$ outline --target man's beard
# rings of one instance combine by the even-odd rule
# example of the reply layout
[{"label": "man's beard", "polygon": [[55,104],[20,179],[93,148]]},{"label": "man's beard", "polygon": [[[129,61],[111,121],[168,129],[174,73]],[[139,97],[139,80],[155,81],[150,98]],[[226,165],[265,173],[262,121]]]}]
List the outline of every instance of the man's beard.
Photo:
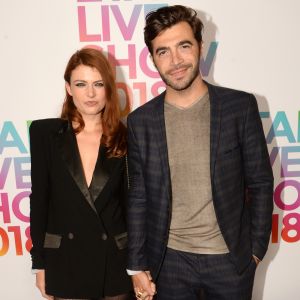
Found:
[{"label": "man's beard", "polygon": [[[191,74],[183,81],[177,83],[167,77],[170,77],[161,73],[157,67],[157,69],[161,77],[161,78],[166,85],[177,91],[182,91],[190,87],[200,73],[199,68],[199,61],[196,66],[193,69]],[[191,68],[192,66],[192,64],[188,64],[190,65],[184,65],[176,67],[179,68],[183,68],[181,67],[187,68]],[[170,72],[169,70],[167,73]]]}]

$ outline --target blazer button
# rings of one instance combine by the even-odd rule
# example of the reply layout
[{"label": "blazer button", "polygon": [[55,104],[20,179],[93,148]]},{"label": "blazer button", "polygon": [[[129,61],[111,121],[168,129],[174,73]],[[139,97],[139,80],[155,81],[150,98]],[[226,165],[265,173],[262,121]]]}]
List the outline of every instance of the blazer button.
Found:
[{"label": "blazer button", "polygon": [[74,237],[74,234],[72,233],[68,233],[68,237],[71,241]]},{"label": "blazer button", "polygon": [[102,233],[101,238],[103,240],[107,240],[107,235],[104,233]]}]

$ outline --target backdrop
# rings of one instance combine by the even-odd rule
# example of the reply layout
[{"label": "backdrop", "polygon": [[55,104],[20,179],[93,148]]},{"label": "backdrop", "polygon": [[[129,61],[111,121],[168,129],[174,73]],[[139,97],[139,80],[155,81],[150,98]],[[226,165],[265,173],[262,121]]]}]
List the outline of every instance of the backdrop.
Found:
[{"label": "backdrop", "polygon": [[60,0],[44,1],[38,0],[16,1],[0,0],[0,83],[1,87],[0,136],[0,298],[7,300],[25,299],[36,300],[42,298],[34,285],[35,277],[31,275],[29,225],[30,162],[28,138],[28,127],[30,120],[58,116],[60,111],[64,95],[63,71],[70,55],[79,48],[90,45],[100,48],[107,53],[116,72],[123,110],[136,108],[163,90],[163,85],[149,58],[143,40],[143,26],[146,13],[160,6],[174,4],[190,5],[197,10],[205,25],[204,39],[205,43],[201,63],[201,72],[208,82],[254,93],[258,101],[275,177],[273,227],[269,250],[266,257],[257,269],[253,299],[260,300],[300,299],[299,277],[300,261],[299,251],[300,237],[300,108],[299,70],[300,66],[299,18],[300,2],[296,0],[263,0],[242,1],[226,0],[153,1],[123,0]]}]

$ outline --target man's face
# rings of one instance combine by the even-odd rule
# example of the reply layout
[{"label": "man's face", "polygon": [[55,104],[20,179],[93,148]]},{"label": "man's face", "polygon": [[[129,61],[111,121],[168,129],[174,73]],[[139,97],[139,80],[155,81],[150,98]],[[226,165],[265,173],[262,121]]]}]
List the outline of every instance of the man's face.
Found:
[{"label": "man's face", "polygon": [[168,87],[180,92],[190,87],[199,74],[200,52],[200,45],[194,37],[193,31],[188,23],[184,22],[181,22],[162,32],[152,41],[153,51],[152,59],[162,79]]}]

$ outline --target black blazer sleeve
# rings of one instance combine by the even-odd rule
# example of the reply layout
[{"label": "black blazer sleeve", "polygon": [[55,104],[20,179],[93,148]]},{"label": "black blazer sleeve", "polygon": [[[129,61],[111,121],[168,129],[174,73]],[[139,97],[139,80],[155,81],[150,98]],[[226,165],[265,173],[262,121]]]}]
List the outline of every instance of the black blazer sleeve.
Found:
[{"label": "black blazer sleeve", "polygon": [[130,188],[129,188],[127,224],[128,228],[128,263],[127,268],[130,270],[148,270],[148,264],[146,246],[146,223],[147,205],[146,203],[147,199],[145,189],[145,185],[138,143],[133,130],[131,116],[129,115],[127,120],[128,132],[128,156],[129,180]]},{"label": "black blazer sleeve", "polygon": [[273,175],[267,148],[263,129],[255,97],[250,95],[244,126],[243,145],[243,153],[245,178],[251,209],[251,231],[252,253],[261,259],[262,259],[266,252],[268,247],[272,223],[273,199]]},{"label": "black blazer sleeve", "polygon": [[48,210],[48,169],[46,155],[47,146],[45,137],[46,135],[40,123],[33,121],[30,127],[30,142],[31,164],[31,183],[32,183],[30,199],[30,223],[31,237],[33,246],[31,250],[32,262],[32,269],[44,269],[43,250],[43,246],[46,229]]}]

